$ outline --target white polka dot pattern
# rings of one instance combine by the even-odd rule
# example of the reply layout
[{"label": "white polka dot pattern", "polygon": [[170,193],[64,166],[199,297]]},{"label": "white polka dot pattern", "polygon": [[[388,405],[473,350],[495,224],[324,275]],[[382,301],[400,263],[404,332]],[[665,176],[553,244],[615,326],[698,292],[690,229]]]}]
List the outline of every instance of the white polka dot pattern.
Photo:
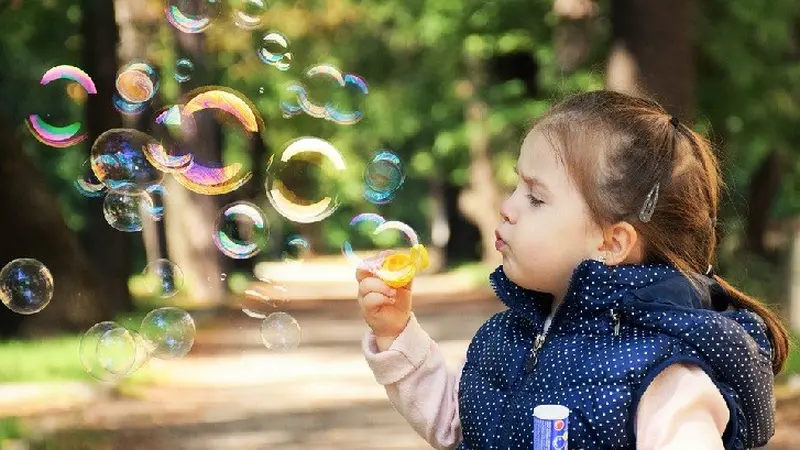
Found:
[{"label": "white polka dot pattern", "polygon": [[459,388],[459,404],[463,438],[460,449],[532,449],[532,408],[542,404],[560,404],[569,407],[569,448],[612,449],[635,449],[633,419],[638,401],[652,378],[675,362],[691,362],[703,368],[716,383],[733,414],[723,438],[726,449],[742,449],[765,444],[774,432],[774,401],[769,341],[761,318],[748,311],[716,311],[703,308],[703,297],[726,295],[722,289],[712,289],[700,296],[677,270],[665,264],[610,266],[588,259],[575,268],[566,299],[557,310],[539,351],[533,352],[535,337],[541,334],[553,296],[521,288],[509,280],[500,267],[489,277],[497,295],[509,307],[482,326],[470,345]]}]

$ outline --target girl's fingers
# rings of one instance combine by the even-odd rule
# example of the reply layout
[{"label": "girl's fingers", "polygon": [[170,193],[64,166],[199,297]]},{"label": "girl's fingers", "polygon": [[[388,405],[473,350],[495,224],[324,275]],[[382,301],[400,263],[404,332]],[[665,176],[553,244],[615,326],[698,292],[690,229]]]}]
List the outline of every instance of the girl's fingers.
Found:
[{"label": "girl's fingers", "polygon": [[363,267],[358,267],[356,270],[356,279],[359,283],[363,280],[368,277],[374,276],[372,272],[367,268]]},{"label": "girl's fingers", "polygon": [[360,298],[360,302],[362,309],[366,311],[370,311],[385,306],[391,305],[394,303],[394,299],[383,294],[376,292],[370,292]]},{"label": "girl's fingers", "polygon": [[397,290],[387,285],[385,282],[378,278],[374,277],[365,277],[359,284],[359,295],[363,296],[369,293],[374,292],[382,294],[388,297],[395,297],[397,294]]}]

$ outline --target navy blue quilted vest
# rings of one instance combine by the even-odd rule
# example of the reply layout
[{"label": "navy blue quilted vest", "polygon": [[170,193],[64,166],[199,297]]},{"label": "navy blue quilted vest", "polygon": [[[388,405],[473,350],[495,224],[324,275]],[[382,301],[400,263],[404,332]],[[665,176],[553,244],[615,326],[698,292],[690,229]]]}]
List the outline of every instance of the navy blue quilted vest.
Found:
[{"label": "navy blue quilted vest", "polygon": [[635,449],[634,419],[639,399],[652,379],[669,365],[680,362],[693,363],[704,369],[718,387],[732,413],[723,440],[726,449],[741,449],[764,445],[774,433],[774,379],[771,367],[771,348],[763,321],[751,311],[727,309],[729,295],[711,278],[699,275],[700,291],[693,289],[687,278],[670,265],[659,264],[612,266],[588,259],[575,268],[566,297],[555,312],[548,332],[542,333],[553,296],[519,287],[507,278],[500,267],[489,277],[494,290],[509,309],[495,315],[480,328],[470,345],[459,388],[459,401],[463,438],[460,449],[532,449],[532,410],[539,404],[559,404],[569,407],[569,449]]}]

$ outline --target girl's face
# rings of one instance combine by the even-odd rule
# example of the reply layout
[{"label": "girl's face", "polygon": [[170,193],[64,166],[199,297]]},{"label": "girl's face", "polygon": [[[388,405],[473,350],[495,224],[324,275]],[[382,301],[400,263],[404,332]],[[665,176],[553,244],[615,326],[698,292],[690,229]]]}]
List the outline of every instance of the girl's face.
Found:
[{"label": "girl's face", "polygon": [[515,190],[503,203],[501,213],[504,221],[497,230],[497,247],[503,257],[503,270],[512,281],[525,288],[553,294],[558,302],[565,295],[572,272],[583,260],[599,256],[599,249],[603,242],[602,230],[591,220],[585,202],[563,166],[557,158],[555,151],[542,133],[535,130],[527,135],[523,142],[517,164],[518,181]]}]

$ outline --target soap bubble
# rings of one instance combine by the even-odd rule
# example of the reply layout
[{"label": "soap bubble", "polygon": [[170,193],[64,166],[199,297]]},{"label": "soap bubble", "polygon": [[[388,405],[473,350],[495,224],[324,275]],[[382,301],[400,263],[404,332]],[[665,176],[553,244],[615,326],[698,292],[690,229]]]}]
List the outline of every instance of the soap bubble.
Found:
[{"label": "soap bubble", "polygon": [[262,24],[263,18],[266,13],[266,6],[264,0],[234,0],[234,8],[232,13],[234,24],[241,29],[251,31],[259,28]]},{"label": "soap bubble", "polygon": [[[258,317],[252,313],[260,314],[268,307],[274,309],[284,307],[289,301],[288,288],[269,279],[265,279],[260,282],[251,284],[244,292],[243,311],[252,317]],[[266,318],[265,314],[260,318]]]},{"label": "soap bubble", "polygon": [[106,195],[103,205],[103,213],[107,223],[117,230],[127,232],[132,232],[141,231],[145,220],[153,210],[154,206],[152,200],[147,192],[124,188],[117,190],[112,190]]},{"label": "soap bubble", "polygon": [[290,315],[284,312],[274,312],[264,319],[261,324],[261,335],[262,341],[266,348],[270,350],[281,351],[288,351],[297,347],[301,339],[301,330],[297,321]]},{"label": "soap bubble", "polygon": [[[225,136],[233,141],[240,141],[244,145],[252,138],[262,139],[263,122],[252,102],[239,92],[225,87],[213,86],[201,88],[187,94],[188,100],[183,107],[181,116],[202,123],[197,116],[204,116],[219,124],[224,133],[232,133]],[[221,167],[201,164],[195,157],[191,165],[185,170],[173,174],[174,179],[188,189],[204,195],[219,195],[229,193],[239,188],[252,178],[252,172],[241,163],[235,162]],[[211,164],[218,164],[213,160]]]},{"label": "soap bubble", "polygon": [[125,328],[113,321],[104,321],[94,325],[82,336],[79,347],[79,359],[86,372],[99,381],[110,382],[132,374],[148,361],[150,357],[149,349],[139,333]]},{"label": "soap bubble", "polygon": [[217,0],[165,0],[165,14],[167,19],[170,24],[181,32],[194,34],[202,32],[209,28],[213,20],[219,16],[220,10]]},{"label": "soap bubble", "polygon": [[305,137],[293,141],[282,151],[277,159],[273,155],[269,161],[266,186],[267,196],[273,207],[284,217],[297,223],[308,223],[321,221],[335,212],[339,205],[339,194],[341,179],[346,169],[344,158],[332,144],[319,138]]},{"label": "soap bubble", "polygon": [[145,189],[145,193],[150,197],[150,208],[147,212],[152,219],[158,221],[162,219],[164,214],[164,199],[168,193],[166,189],[163,185],[158,184],[149,186]]},{"label": "soap bubble", "polygon": [[393,152],[386,150],[382,150],[373,157],[368,164],[364,172],[364,198],[374,204],[385,204],[391,201],[395,192],[401,187],[405,180],[405,176],[400,158]]},{"label": "soap bubble", "polygon": [[189,59],[185,58],[180,58],[176,63],[174,72],[174,76],[175,80],[181,83],[185,82],[191,79],[194,71],[194,66],[193,62]]},{"label": "soap bubble", "polygon": [[281,96],[280,106],[283,118],[290,118],[298,115],[304,112],[304,105],[311,105],[305,86],[297,82],[293,82],[288,84],[281,90],[279,92]]},{"label": "soap bubble", "polygon": [[184,172],[189,169],[194,159],[189,149],[188,142],[196,137],[197,131],[197,125],[191,116],[183,113],[183,105],[173,105],[161,109],[155,113],[152,126],[153,136],[159,140],[162,145],[150,145],[145,147],[144,152],[148,162],[161,171],[167,173]]},{"label": "soap bubble", "polygon": [[129,116],[136,116],[140,114],[146,110],[148,106],[148,102],[137,103],[131,102],[123,98],[119,93],[115,92],[113,95],[112,100],[114,106],[117,111],[124,115]]},{"label": "soap bubble", "polygon": [[[347,260],[357,267],[363,267],[374,272],[385,280],[396,280],[409,277],[421,263],[420,251],[416,248],[419,243],[418,235],[412,228],[403,222],[395,221],[387,221],[381,216],[371,213],[364,213],[354,217],[350,223],[353,241],[359,240],[368,244],[372,248],[384,249],[383,258],[374,258],[382,254],[375,250],[371,250],[372,255],[367,258],[362,258],[354,249],[351,240],[344,241],[342,251]],[[406,256],[397,256],[390,259],[396,263],[385,267],[383,264],[387,256],[403,252]],[[407,252],[401,249],[405,247],[411,249]],[[408,264],[399,264],[404,261]]]},{"label": "soap bubble", "polygon": [[161,258],[153,261],[146,265],[142,273],[144,277],[144,281],[146,288],[146,294],[152,296],[157,296],[163,298],[168,298],[173,296],[184,287],[184,275],[180,267],[170,260]]},{"label": "soap bubble", "polygon": [[193,346],[196,330],[192,317],[185,311],[175,307],[162,307],[154,310],[147,314],[141,323],[140,332],[145,341],[150,345],[153,357],[165,360],[179,358],[187,354]]},{"label": "soap bubble", "polygon": [[269,236],[269,222],[261,209],[250,202],[240,201],[229,204],[222,209],[215,223],[215,231],[212,237],[215,244],[222,253],[231,258],[238,259],[247,259],[257,254],[266,247]]},{"label": "soap bubble", "polygon": [[122,327],[117,327],[109,330],[102,334],[98,340],[96,352],[98,363],[103,369],[112,375],[119,376],[124,376],[128,374],[136,361],[137,349],[137,342],[131,333],[126,329]]},{"label": "soap bubble", "polygon": [[345,125],[351,125],[357,123],[364,117],[359,107],[353,108],[352,105],[357,105],[362,97],[368,94],[369,90],[365,80],[357,74],[343,73],[337,68],[331,65],[322,64],[311,67],[305,71],[305,77],[307,81],[306,85],[295,84],[291,85],[286,89],[294,93],[295,98],[293,102],[284,102],[282,106],[284,118],[294,116],[298,108],[312,117],[321,118]]},{"label": "soap bubble", "polygon": [[349,224],[351,229],[350,238],[342,243],[342,252],[346,259],[356,266],[360,265],[364,258],[358,255],[354,248],[354,244],[358,249],[359,245],[354,243],[361,243],[360,247],[365,248],[360,253],[367,251],[375,253],[374,249],[373,234],[378,227],[387,221],[381,216],[374,213],[362,213],[353,217]]},{"label": "soap bubble", "polygon": [[83,175],[79,178],[73,181],[73,184],[77,191],[83,196],[89,198],[97,198],[105,195],[108,187],[99,181],[92,171],[88,158],[83,164],[82,171]]},{"label": "soap bubble", "polygon": [[25,258],[18,258],[5,265],[0,272],[0,301],[13,312],[26,315],[34,314],[44,309],[50,303],[54,291],[53,278],[48,268],[35,259]]},{"label": "soap bubble", "polygon": [[92,146],[90,159],[92,170],[97,179],[111,189],[142,190],[151,185],[160,183],[164,174],[151,164],[145,154],[146,149],[152,146],[161,148],[161,144],[150,136],[134,129],[110,129],[99,136]]},{"label": "soap bubble", "polygon": [[127,64],[118,71],[115,84],[119,94],[124,100],[133,104],[140,104],[151,100],[159,89],[160,83],[158,73],[154,67],[148,63],[139,61],[135,61]]},{"label": "soap bubble", "polygon": [[258,50],[258,55],[262,62],[275,67],[282,71],[286,71],[290,68],[292,57],[292,53],[287,51],[290,42],[282,34],[273,31],[265,34],[262,40],[260,48]]},{"label": "soap bubble", "polygon": [[288,238],[282,252],[282,258],[285,262],[294,263],[302,262],[307,257],[310,252],[310,244],[304,237],[297,235],[293,235]]},{"label": "soap bubble", "polygon": [[[78,120],[63,126],[56,125],[37,114],[31,114],[25,118],[26,125],[33,136],[43,144],[58,148],[65,148],[76,144],[85,140],[88,134]],[[65,89],[68,95],[74,99],[83,99],[88,94],[97,94],[96,86],[90,76],[77,67],[66,65],[60,65],[47,70],[40,80],[40,85],[45,86],[57,80],[68,80],[72,82]],[[79,94],[73,86],[80,86],[76,89],[83,89]],[[55,89],[62,86],[55,85]]]}]

